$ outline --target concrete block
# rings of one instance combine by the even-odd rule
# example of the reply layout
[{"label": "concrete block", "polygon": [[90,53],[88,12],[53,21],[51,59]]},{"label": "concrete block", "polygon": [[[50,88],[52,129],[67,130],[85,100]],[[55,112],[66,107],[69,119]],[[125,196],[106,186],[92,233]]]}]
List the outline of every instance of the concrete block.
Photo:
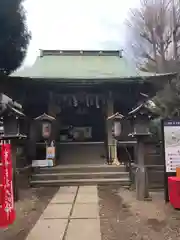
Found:
[{"label": "concrete block", "polygon": [[61,194],[60,192],[56,194],[52,199],[50,203],[51,204],[55,204],[64,203],[68,204],[69,203],[73,203],[73,202],[75,198],[75,193],[63,193]]},{"label": "concrete block", "polygon": [[83,240],[101,240],[100,225],[99,219],[72,219],[69,224],[68,230],[67,233],[65,240],[76,240],[74,239]]},{"label": "concrete block", "polygon": [[99,218],[99,208],[97,204],[96,203],[86,204],[80,204],[76,203],[73,209],[73,210],[71,218],[83,219],[84,218],[86,219],[91,218],[95,218],[93,219]]},{"label": "concrete block", "polygon": [[77,192],[77,188],[79,187],[73,186],[67,186],[65,187],[60,187],[60,188],[57,193],[76,193]]},{"label": "concrete block", "polygon": [[98,197],[96,193],[95,194],[89,193],[78,193],[76,200],[76,203],[96,203],[97,205],[98,201]]},{"label": "concrete block", "polygon": [[72,204],[50,204],[45,210],[43,214],[42,213],[42,218],[47,219],[58,219],[67,218],[69,217],[72,206]]},{"label": "concrete block", "polygon": [[69,220],[64,219],[60,219],[42,220],[43,219],[39,220],[30,233],[26,239],[27,240],[44,240],[42,239],[60,240],[62,239],[66,228],[67,222]]},{"label": "concrete block", "polygon": [[78,194],[81,194],[84,193],[82,194],[86,193],[97,194],[97,186],[80,186],[78,192]]}]

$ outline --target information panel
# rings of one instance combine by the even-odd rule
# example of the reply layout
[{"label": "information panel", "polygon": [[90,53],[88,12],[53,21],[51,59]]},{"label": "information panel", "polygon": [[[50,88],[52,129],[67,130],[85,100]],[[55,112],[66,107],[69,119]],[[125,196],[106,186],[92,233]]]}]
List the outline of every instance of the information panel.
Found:
[{"label": "information panel", "polygon": [[180,119],[178,120],[166,120],[165,119],[163,129],[164,127],[164,142],[165,154],[165,158],[166,172],[168,173],[173,172],[171,173],[176,172],[176,167],[180,167]]}]

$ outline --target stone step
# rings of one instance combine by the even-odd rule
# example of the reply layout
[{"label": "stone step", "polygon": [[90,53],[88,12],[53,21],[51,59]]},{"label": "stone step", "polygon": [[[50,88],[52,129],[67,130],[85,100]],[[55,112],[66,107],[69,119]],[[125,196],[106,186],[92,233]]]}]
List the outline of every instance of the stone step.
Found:
[{"label": "stone step", "polygon": [[83,164],[85,165],[79,164],[75,164],[77,165],[64,165],[52,167],[34,168],[34,173],[77,173],[81,172],[83,173],[100,172],[124,172],[125,170],[125,166],[123,165],[118,166],[112,165],[103,164],[97,165],[89,165]]},{"label": "stone step", "polygon": [[41,173],[33,174],[32,176],[32,180],[53,180],[70,179],[91,179],[95,178],[95,179],[99,178],[103,179],[101,178],[107,179],[112,178],[110,179],[117,178],[115,179],[127,178],[129,177],[129,173],[127,172],[88,172],[90,173],[82,172],[72,172],[70,173]]},{"label": "stone step", "polygon": [[31,180],[30,182],[31,186],[35,187],[42,186],[67,186],[72,185],[76,186],[85,185],[96,185],[94,184],[102,185],[106,185],[117,184],[121,186],[129,186],[130,184],[129,178],[111,178],[107,179],[103,178],[99,178],[95,179],[96,178],[92,179],[72,179],[54,180],[37,180],[35,181]]}]

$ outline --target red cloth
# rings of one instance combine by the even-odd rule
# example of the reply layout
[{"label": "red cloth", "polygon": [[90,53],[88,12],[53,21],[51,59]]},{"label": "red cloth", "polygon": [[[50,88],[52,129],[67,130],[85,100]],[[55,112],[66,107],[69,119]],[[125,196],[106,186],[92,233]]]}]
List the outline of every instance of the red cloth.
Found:
[{"label": "red cloth", "polygon": [[13,174],[12,167],[11,148],[11,144],[3,144],[1,147],[1,157],[0,176],[0,226],[1,228],[6,227],[11,224],[15,221],[15,208],[14,204],[13,187],[12,178]]},{"label": "red cloth", "polygon": [[169,196],[169,200],[173,207],[177,209],[180,209],[180,178],[178,177],[168,177],[168,188]]}]

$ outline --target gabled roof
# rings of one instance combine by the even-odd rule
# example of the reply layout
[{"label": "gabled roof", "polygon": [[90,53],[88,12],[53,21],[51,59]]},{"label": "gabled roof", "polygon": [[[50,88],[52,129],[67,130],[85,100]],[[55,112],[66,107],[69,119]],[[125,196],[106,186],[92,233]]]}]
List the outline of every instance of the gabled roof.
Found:
[{"label": "gabled roof", "polygon": [[153,112],[146,106],[146,102],[139,104],[138,106],[129,112],[127,118],[136,118],[138,114],[139,115],[141,116],[145,115],[149,118],[151,119],[157,117],[159,117],[159,115]]},{"label": "gabled roof", "polygon": [[87,79],[85,80],[92,79],[130,79],[134,78],[155,76],[155,74],[151,74],[137,71],[138,70],[129,65],[126,59],[122,55],[122,51],[71,51],[49,50],[41,50],[41,54],[36,60],[32,67],[26,68],[20,71],[15,72],[10,76],[15,77],[22,77],[36,79],[55,79],[59,81],[66,79]]},{"label": "gabled roof", "polygon": [[51,116],[46,114],[46,113],[43,114],[35,118],[35,120],[44,121],[42,120],[52,121],[57,120],[55,118]]},{"label": "gabled roof", "polygon": [[118,112],[108,117],[107,120],[119,120],[124,118],[124,116]]}]

